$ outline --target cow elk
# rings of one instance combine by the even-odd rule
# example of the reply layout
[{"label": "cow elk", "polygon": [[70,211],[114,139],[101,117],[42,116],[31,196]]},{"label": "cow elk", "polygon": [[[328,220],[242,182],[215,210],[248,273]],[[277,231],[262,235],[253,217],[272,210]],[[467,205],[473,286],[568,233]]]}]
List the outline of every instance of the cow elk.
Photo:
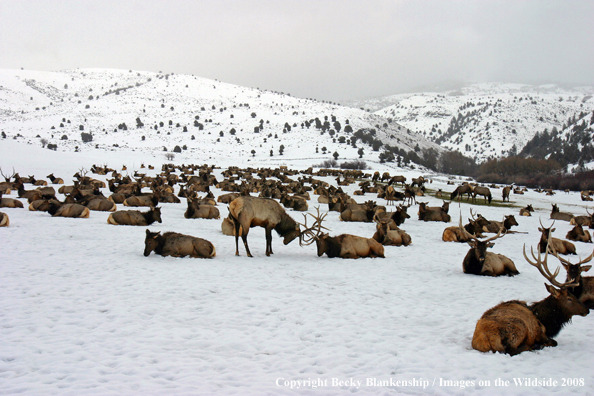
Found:
[{"label": "cow elk", "polygon": [[149,211],[143,212],[136,210],[117,211],[110,214],[107,219],[107,224],[118,225],[146,226],[152,224],[156,221],[157,222],[162,223],[161,214],[161,208],[157,207],[151,207]]},{"label": "cow elk", "polygon": [[391,229],[388,222],[382,221],[377,221],[376,231],[372,238],[378,242],[385,246],[407,246],[411,244],[412,240],[409,234],[399,228],[395,229]]},{"label": "cow elk", "polygon": [[198,199],[187,198],[187,209],[183,216],[187,219],[201,218],[206,219],[220,219],[220,214],[218,208],[212,205],[205,204],[201,204]]},{"label": "cow elk", "polygon": [[62,178],[58,178],[53,175],[53,173],[49,174],[51,175],[45,176],[50,180],[52,184],[64,184],[64,180]]},{"label": "cow elk", "polygon": [[542,226],[537,229],[541,232],[541,238],[538,245],[540,253],[545,253],[548,245],[550,244],[553,249],[560,254],[576,254],[576,249],[575,245],[568,241],[562,240],[551,236],[555,229],[556,228],[552,228],[554,224],[554,220],[549,228],[545,228],[541,221],[540,224]]},{"label": "cow elk", "polygon": [[90,214],[89,208],[79,204],[73,203],[59,204],[61,203],[50,202],[48,213],[54,217],[59,217],[82,218],[89,218]]},{"label": "cow elk", "polygon": [[565,324],[569,322],[574,315],[586,316],[589,312],[588,308],[582,303],[569,291],[569,287],[576,286],[575,280],[570,280],[564,283],[560,283],[555,280],[559,269],[552,275],[547,266],[547,253],[542,261],[540,252],[537,259],[532,250],[533,262],[527,257],[524,245],[524,256],[529,263],[537,268],[540,272],[552,285],[544,284],[550,295],[546,298],[530,305],[523,301],[514,300],[501,303],[485,312],[477,323],[472,340],[472,348],[482,352],[493,352],[506,353],[513,356],[525,351],[538,350],[548,346],[557,346],[557,342],[552,337],[556,336]]},{"label": "cow elk", "polygon": [[519,225],[515,219],[514,215],[504,215],[504,222],[494,221],[489,221],[489,223],[482,228],[485,233],[496,233],[503,227],[505,233],[509,232],[512,226],[517,226]]},{"label": "cow elk", "polygon": [[463,273],[488,276],[497,276],[504,275],[513,276],[519,274],[512,260],[503,255],[486,251],[495,245],[492,241],[504,236],[503,232],[503,228],[494,236],[482,241],[467,232],[464,228],[460,219],[459,227],[461,231],[469,240],[468,244],[471,248],[466,255],[463,261]]},{"label": "cow elk", "polygon": [[534,210],[531,203],[525,207],[521,209],[520,208],[519,215],[522,216],[531,216],[531,212],[534,212]]},{"label": "cow elk", "polygon": [[575,227],[567,233],[566,238],[567,239],[571,241],[582,242],[592,243],[592,240],[590,232],[588,230],[584,230],[582,226],[578,224],[578,225],[573,226]]},{"label": "cow elk", "polygon": [[421,202],[419,204],[418,219],[425,221],[434,221],[451,222],[451,215],[447,214],[443,207],[426,207],[427,203]]},{"label": "cow elk", "polygon": [[247,237],[250,228],[258,226],[265,228],[266,246],[266,256],[273,254],[272,247],[272,230],[274,229],[280,236],[284,237],[283,243],[287,245],[296,238],[301,236],[298,223],[289,216],[278,202],[272,199],[247,196],[240,196],[231,202],[229,206],[229,216],[233,222],[235,228],[236,256],[239,256],[238,239],[240,234],[246,250],[247,257],[253,257],[248,247]]},{"label": "cow elk", "polygon": [[583,215],[575,216],[575,217],[571,219],[570,224],[573,225],[577,225],[586,226],[590,228],[594,228],[594,211],[592,214],[586,207],[586,213],[587,211],[588,215]]},{"label": "cow elk", "polygon": [[166,232],[162,234],[160,232],[152,233],[147,228],[146,232],[144,256],[149,256],[152,251],[162,256],[182,257],[189,256],[195,258],[212,258],[216,256],[216,251],[214,245],[210,242],[204,239],[174,232]]},{"label": "cow elk", "polygon": [[550,215],[550,218],[556,220],[561,220],[570,222],[574,217],[574,215],[566,212],[561,212],[560,213],[559,208],[556,204],[552,204],[552,211]]}]

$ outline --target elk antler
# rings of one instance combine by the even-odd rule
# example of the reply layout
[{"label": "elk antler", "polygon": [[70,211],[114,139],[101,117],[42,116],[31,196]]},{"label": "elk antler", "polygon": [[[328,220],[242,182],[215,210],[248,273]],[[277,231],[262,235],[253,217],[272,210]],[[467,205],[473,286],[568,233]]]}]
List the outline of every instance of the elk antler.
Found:
[{"label": "elk antler", "polygon": [[16,171],[14,170],[14,166],[13,169],[13,174],[11,176],[7,176],[3,174],[1,167],[0,170],[0,174],[4,177],[6,182],[10,182],[10,179],[14,177],[16,175]]},{"label": "elk antler", "polygon": [[575,264],[572,264],[570,261],[559,256],[557,251],[555,250],[553,245],[549,246],[551,247],[547,247],[547,249],[550,249],[550,252],[555,255],[556,258],[561,262],[568,265],[581,265],[590,262],[594,257],[594,251],[588,256],[584,259]]},{"label": "elk antler", "polygon": [[549,269],[547,263],[549,248],[549,244],[547,244],[547,248],[545,253],[544,260],[541,257],[540,249],[538,252],[538,257],[535,256],[533,248],[531,246],[531,255],[535,261],[531,261],[526,254],[525,247],[524,243],[523,252],[524,256],[527,262],[531,265],[537,268],[539,271],[551,284],[560,288],[567,287],[576,287],[580,284],[573,279],[563,283],[558,282],[556,279],[560,269],[558,266],[552,275]]},{"label": "elk antler", "polygon": [[317,212],[317,216],[310,213],[307,214],[310,215],[314,218],[314,224],[310,227],[307,226],[307,217],[305,213],[304,216],[305,221],[304,224],[298,223],[300,225],[304,227],[304,230],[300,232],[300,246],[307,246],[311,244],[316,240],[317,240],[322,233],[322,229],[330,231],[329,229],[321,225],[322,222],[328,214],[320,215],[319,207],[320,206],[316,207]]}]

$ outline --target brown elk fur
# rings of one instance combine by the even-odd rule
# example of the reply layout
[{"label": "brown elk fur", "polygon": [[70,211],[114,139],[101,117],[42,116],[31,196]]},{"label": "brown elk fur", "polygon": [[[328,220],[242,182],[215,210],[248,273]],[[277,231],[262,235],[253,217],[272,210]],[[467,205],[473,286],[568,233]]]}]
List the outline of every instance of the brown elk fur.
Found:
[{"label": "brown elk fur", "polygon": [[162,236],[160,232],[152,233],[147,229],[146,232],[144,256],[149,256],[152,251],[162,256],[183,257],[188,256],[196,258],[212,258],[216,256],[216,251],[214,245],[210,242],[204,239],[174,232],[165,232]]},{"label": "brown elk fur", "polygon": [[156,221],[162,223],[161,215],[161,211],[159,207],[155,207],[157,208],[152,208],[148,211],[142,212],[136,210],[118,211],[111,213],[108,217],[107,222],[108,224],[119,225],[146,226],[151,224]]},{"label": "brown elk fur", "polygon": [[0,227],[5,227],[10,225],[8,224],[10,224],[8,215],[6,213],[0,212]]},{"label": "brown elk fur", "polygon": [[343,234],[335,237],[331,237],[326,234],[323,234],[316,239],[317,251],[317,255],[321,257],[324,253],[331,258],[337,257],[344,258],[350,258],[354,259],[368,257],[380,257],[384,258],[384,246],[372,238],[368,238],[347,234]]},{"label": "brown elk fur", "polygon": [[123,201],[124,206],[156,206],[159,202],[158,198],[153,194],[137,196],[131,196],[127,198]]},{"label": "brown elk fur", "polygon": [[20,200],[11,198],[0,198],[0,207],[5,208],[23,208],[24,206],[22,202]]},{"label": "brown elk fur", "polygon": [[407,234],[404,230],[398,229],[390,229],[388,222],[381,222],[377,221],[376,231],[372,238],[378,242],[385,246],[407,246],[411,244],[412,240],[409,234]]},{"label": "brown elk fur", "polygon": [[579,225],[575,225],[573,229],[568,232],[566,236],[566,239],[573,241],[592,243],[591,233],[587,230],[584,230],[582,226],[582,225],[577,224]]},{"label": "brown elk fur", "polygon": [[544,226],[537,229],[541,232],[541,238],[538,245],[540,253],[545,253],[548,244],[550,244],[555,251],[560,254],[576,254],[576,248],[574,244],[568,241],[562,240],[551,236],[556,229],[552,227],[546,228]]},{"label": "brown elk fur", "polygon": [[520,216],[531,216],[531,212],[535,211],[534,210],[531,204],[529,204],[524,208],[520,209],[520,213],[519,211]]},{"label": "brown elk fur", "polygon": [[185,213],[184,212],[184,217],[188,219],[193,218],[216,219],[220,219],[220,213],[218,209],[214,206],[206,204],[200,204],[198,200],[187,198],[187,209]]},{"label": "brown elk fur", "polygon": [[560,213],[559,208],[556,204],[552,204],[552,211],[550,215],[550,218],[556,220],[571,221],[574,217],[574,215],[566,212],[561,212]]},{"label": "brown elk fur", "polygon": [[115,212],[117,208],[116,209],[116,205],[113,201],[103,198],[97,198],[89,201],[85,206],[87,206],[90,210],[97,211],[102,211]]},{"label": "brown elk fur", "polygon": [[82,205],[74,203],[70,203],[59,205],[54,203],[50,203],[50,207],[47,212],[54,217],[60,217],[83,218],[89,218],[90,214],[90,210],[86,207]]}]

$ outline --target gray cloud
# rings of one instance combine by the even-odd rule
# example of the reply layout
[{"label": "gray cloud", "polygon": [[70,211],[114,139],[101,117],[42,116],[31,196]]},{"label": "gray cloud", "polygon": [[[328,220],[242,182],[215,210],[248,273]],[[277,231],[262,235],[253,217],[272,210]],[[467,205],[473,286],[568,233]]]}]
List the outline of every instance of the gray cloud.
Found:
[{"label": "gray cloud", "polygon": [[106,0],[20,1],[0,0],[0,25],[4,28],[0,40],[0,68],[21,68],[40,70],[55,70],[82,67],[114,68],[185,73],[242,85],[276,90],[302,97],[335,100],[392,94],[424,85],[452,81],[556,82],[593,85],[594,55],[590,47],[594,39],[591,17],[594,13],[594,1],[513,1],[483,0],[479,1],[285,0],[223,0],[181,1],[150,0],[136,1]]}]

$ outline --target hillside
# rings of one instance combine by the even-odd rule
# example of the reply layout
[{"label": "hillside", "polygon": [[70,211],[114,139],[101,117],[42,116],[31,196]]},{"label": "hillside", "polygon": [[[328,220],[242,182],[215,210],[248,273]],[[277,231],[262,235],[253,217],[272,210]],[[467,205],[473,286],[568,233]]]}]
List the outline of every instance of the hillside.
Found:
[{"label": "hillside", "polygon": [[339,160],[359,158],[361,148],[364,161],[378,162],[380,150],[374,151],[370,145],[351,141],[352,133],[361,130],[368,131],[375,130],[374,137],[385,144],[407,151],[432,148],[438,152],[443,151],[438,145],[418,136],[395,122],[390,122],[383,116],[336,104],[297,98],[280,93],[228,84],[195,76],[119,70],[78,69],[55,72],[42,72],[19,70],[0,70],[0,119],[2,135],[20,141],[66,151],[112,150],[120,148],[153,152],[171,152],[178,146],[176,155],[188,160],[211,161],[221,157],[250,158],[254,161],[281,163],[287,159],[302,159],[310,163],[319,163],[337,153]]},{"label": "hillside", "polygon": [[594,109],[593,87],[565,88],[554,85],[533,86],[521,84],[492,83],[467,85],[458,89],[441,92],[427,92],[395,95],[361,101],[352,101],[345,104],[388,118],[447,148],[456,150],[481,162],[489,158],[495,158],[518,152],[539,132],[555,128],[561,130],[567,126],[569,118],[581,118],[579,113],[591,114]]}]

